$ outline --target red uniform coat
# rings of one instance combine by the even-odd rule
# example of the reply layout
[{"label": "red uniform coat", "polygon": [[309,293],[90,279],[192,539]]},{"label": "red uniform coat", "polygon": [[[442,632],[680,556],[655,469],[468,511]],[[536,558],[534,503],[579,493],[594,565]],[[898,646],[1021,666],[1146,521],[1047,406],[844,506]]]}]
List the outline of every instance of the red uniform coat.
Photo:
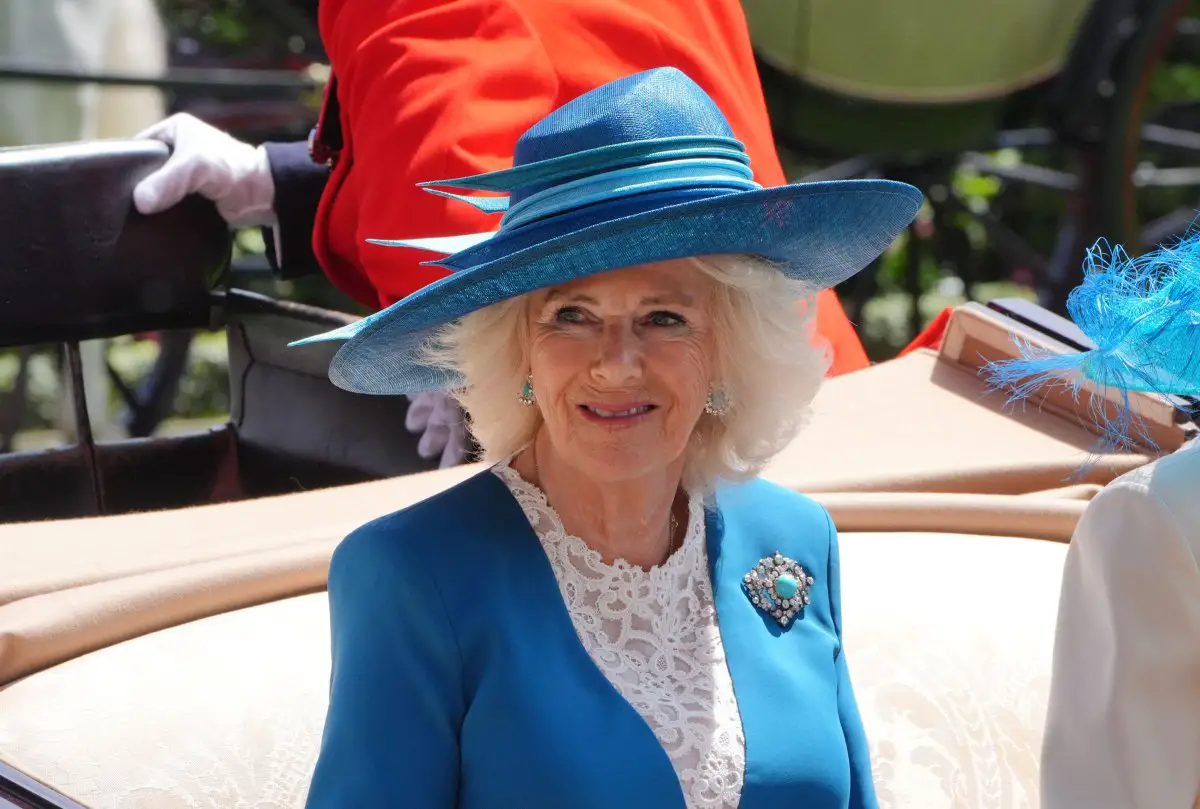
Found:
[{"label": "red uniform coat", "polygon": [[[343,147],[318,209],[313,250],[330,278],[343,291],[367,305],[386,306],[444,275],[444,269],[419,265],[433,254],[367,244],[366,238],[412,238],[487,231],[497,228],[498,218],[418,189],[417,182],[484,173],[510,166],[515,142],[526,129],[556,108],[601,84],[654,67],[673,66],[684,72],[713,97],[748,150],[757,182],[768,187],[786,181],[776,151],[742,9],[737,0],[320,0],[320,30],[336,79]],[[833,375],[867,366],[865,351],[833,292],[825,291],[817,299],[817,330],[833,344]]]}]

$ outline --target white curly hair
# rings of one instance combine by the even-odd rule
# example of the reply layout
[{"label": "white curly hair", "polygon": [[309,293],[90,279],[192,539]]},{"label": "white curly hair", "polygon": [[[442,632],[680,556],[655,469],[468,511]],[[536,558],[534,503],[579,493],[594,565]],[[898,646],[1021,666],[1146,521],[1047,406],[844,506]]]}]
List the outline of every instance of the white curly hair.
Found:
[{"label": "white curly hair", "polygon": [[[830,364],[828,345],[814,334],[815,302],[812,289],[781,274],[772,263],[754,255],[724,254],[686,259],[692,266],[718,282],[713,311],[715,343],[714,374],[730,405],[724,416],[703,415],[695,425],[685,459],[683,484],[693,491],[711,492],[720,480],[739,481],[752,478],[793,439],[810,415],[812,401]],[[464,409],[487,462],[494,462],[516,453],[532,441],[543,419],[538,408],[524,406],[516,398],[528,374],[528,295],[488,306],[440,329],[424,348],[424,362],[459,375],[465,385],[452,393]]]}]

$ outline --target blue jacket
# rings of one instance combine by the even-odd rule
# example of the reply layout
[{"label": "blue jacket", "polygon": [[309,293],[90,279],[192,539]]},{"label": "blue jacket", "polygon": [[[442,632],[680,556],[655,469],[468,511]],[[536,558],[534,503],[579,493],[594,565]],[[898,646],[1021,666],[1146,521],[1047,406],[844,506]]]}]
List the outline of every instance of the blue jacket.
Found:
[{"label": "blue jacket", "polygon": [[[683,793],[671,763],[649,726],[597,668],[579,641],[540,543],[505,484],[488,470],[438,495],[357,529],[335,550],[329,574],[332,645],[331,695],[322,744],[307,803],[308,809],[451,809],[685,809]],[[742,809],[873,809],[876,805],[867,746],[841,646],[838,555],[835,529],[826,511],[812,500],[762,480],[722,489],[707,517],[708,551],[718,620],[747,745]],[[762,558],[778,550],[812,572],[811,602],[785,631],[753,606],[742,587],[742,577]]]}]

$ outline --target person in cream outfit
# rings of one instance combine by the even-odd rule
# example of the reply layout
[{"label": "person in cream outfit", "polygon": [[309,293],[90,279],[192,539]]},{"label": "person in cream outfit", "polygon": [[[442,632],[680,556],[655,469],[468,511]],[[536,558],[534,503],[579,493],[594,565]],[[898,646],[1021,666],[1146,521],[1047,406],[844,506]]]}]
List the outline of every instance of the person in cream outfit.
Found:
[{"label": "person in cream outfit", "polygon": [[[1041,809],[1200,809],[1200,442],[1195,442],[1114,480],[1088,504],[1076,529],[1065,561],[1041,767]],[[1093,250],[1084,280],[1068,302],[1071,316],[1099,348],[1071,357],[1027,357],[994,368],[993,384],[1004,386],[1019,382],[1018,395],[1064,370],[1077,386],[1085,379],[1116,390],[1200,395],[1200,238],[1200,234],[1132,260],[1118,248],[1107,255]],[[1126,440],[1138,426],[1127,410],[1101,423],[1112,441]]]},{"label": "person in cream outfit", "polygon": [[1042,762],[1042,809],[1159,809],[1200,807],[1200,565],[1200,445],[1194,443],[1114,481],[1089,504],[1075,532],[1065,566]]}]

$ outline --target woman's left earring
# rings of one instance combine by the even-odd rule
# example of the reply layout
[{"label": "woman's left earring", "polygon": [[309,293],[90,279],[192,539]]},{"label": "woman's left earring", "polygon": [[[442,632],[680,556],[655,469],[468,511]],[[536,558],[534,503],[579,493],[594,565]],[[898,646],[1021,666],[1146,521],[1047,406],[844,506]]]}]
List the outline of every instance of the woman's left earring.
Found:
[{"label": "woman's left earring", "polygon": [[705,404],[704,411],[706,414],[718,417],[723,417],[729,412],[730,408],[729,398],[723,389],[710,387]]},{"label": "woman's left earring", "polygon": [[528,375],[517,398],[522,405],[529,407],[534,405],[536,401],[533,385],[532,375]]}]

